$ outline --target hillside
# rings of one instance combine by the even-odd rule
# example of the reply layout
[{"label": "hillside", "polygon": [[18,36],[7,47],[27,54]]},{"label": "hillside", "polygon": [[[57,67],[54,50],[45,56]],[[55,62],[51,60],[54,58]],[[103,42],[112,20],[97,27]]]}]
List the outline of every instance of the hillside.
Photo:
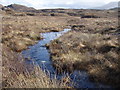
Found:
[{"label": "hillside", "polygon": [[107,4],[100,7],[96,7],[93,9],[109,9],[118,7],[118,2],[111,2]]},{"label": "hillside", "polygon": [[0,9],[4,6],[0,4]]},{"label": "hillside", "polygon": [[24,5],[12,4],[5,7],[10,8],[16,11],[29,11],[36,10],[34,8],[25,6]]}]

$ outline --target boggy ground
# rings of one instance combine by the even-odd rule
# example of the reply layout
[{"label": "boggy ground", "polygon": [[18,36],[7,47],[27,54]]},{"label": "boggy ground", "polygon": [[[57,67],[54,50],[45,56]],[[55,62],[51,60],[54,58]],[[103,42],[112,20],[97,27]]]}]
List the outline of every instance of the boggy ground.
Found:
[{"label": "boggy ground", "polygon": [[[67,87],[66,82],[64,79],[60,81],[55,80],[51,80],[40,68],[26,65],[25,62],[25,60],[20,53],[23,50],[28,48],[28,46],[35,44],[38,40],[42,39],[42,38],[39,33],[55,31],[53,32],[64,30],[62,29],[68,26],[67,22],[70,18],[67,19],[67,17],[59,17],[43,16],[14,16],[10,14],[6,14],[6,12],[2,11],[1,10],[2,18],[2,33],[1,44],[2,52],[1,50],[2,60],[2,86],[8,88],[62,88]],[[65,79],[67,78],[69,77],[65,77]]]},{"label": "boggy ground", "polygon": [[[76,67],[79,69],[80,64],[80,59],[83,63],[82,66],[86,65],[86,62],[88,63],[86,67],[92,66],[90,67],[94,69],[92,69],[87,70],[93,70],[92,76],[94,75],[98,76],[95,72],[96,68],[92,67],[94,66],[101,70],[97,64],[90,64],[88,62],[93,60],[89,57],[92,57],[91,49],[93,49],[95,43],[90,43],[92,41],[97,37],[102,37],[98,39],[100,39],[102,44],[99,45],[105,44],[102,42],[103,34],[101,33],[105,31],[101,28],[105,25],[108,26],[112,27],[113,25],[112,30],[109,28],[111,31],[117,31],[113,29],[116,28],[116,19],[112,19],[116,16],[116,11],[112,10],[108,11],[84,10],[56,10],[56,14],[54,10],[37,13],[33,12],[16,12],[12,10],[10,10],[4,11],[0,10],[0,14],[3,16],[2,21],[2,38],[1,42],[2,48],[2,63],[3,61],[2,67],[3,73],[2,71],[3,78],[2,82],[3,86],[9,88],[9,87],[14,88],[12,87],[19,88],[51,88],[56,88],[67,87],[67,81],[66,81],[69,77],[62,78],[64,79],[60,81],[54,80],[50,80],[48,76],[39,68],[35,68],[35,70],[32,66],[28,66],[24,63],[26,61],[25,60],[20,53],[22,50],[27,49],[29,45],[33,45],[34,44],[39,40],[43,38],[40,35],[40,33],[45,32],[49,32],[54,31],[54,32],[63,30],[64,28],[68,28],[68,26],[72,26],[73,30],[64,36],[60,38],[61,42],[59,42],[59,39],[55,41],[50,46],[52,56],[54,64],[57,68],[59,65],[62,69],[64,64],[64,69],[66,69],[68,65],[71,65]],[[114,59],[118,57],[116,53],[119,51],[116,37],[114,36],[106,36],[105,34],[105,37],[109,37],[104,39],[109,41],[113,40],[116,44],[112,47],[110,47],[111,54],[115,54]],[[98,54],[99,58],[100,54],[105,60],[106,62],[106,58],[103,53]],[[96,55],[93,56],[97,57],[97,53],[94,51],[98,50],[96,45],[96,49],[92,50]],[[118,68],[117,67],[116,62],[118,60],[115,60],[114,68]],[[83,30],[79,30],[82,28],[86,28],[86,25],[88,29]],[[100,26],[98,30],[93,28],[95,25],[97,29],[99,25]],[[77,43],[81,41],[81,40],[86,43]],[[96,34],[96,30],[101,34]],[[86,58],[86,55],[89,59],[88,60],[84,58]],[[32,70],[31,69],[35,71],[32,72],[28,72]],[[119,69],[115,69],[118,73]],[[97,38],[96,43],[99,43]],[[111,58],[110,60],[114,63],[114,62]],[[27,69],[27,67],[31,68],[30,69],[30,70]],[[77,49],[80,47],[82,50]],[[109,48],[109,46],[109,45],[105,47]],[[106,27],[106,32],[108,31]],[[99,29],[104,31],[99,31]],[[79,62],[79,63],[76,63],[76,61]],[[107,18],[107,17],[111,17],[111,18]],[[98,61],[102,61],[101,59]],[[105,40],[104,42],[107,43]],[[107,65],[106,63],[104,66]],[[109,64],[109,59],[108,62]]]},{"label": "boggy ground", "polygon": [[39,68],[39,66],[32,67],[34,66],[32,65],[29,66],[25,64],[25,61],[21,54],[14,52],[8,47],[6,45],[2,45],[3,49],[2,54],[3,52],[2,58],[3,56],[2,61],[3,59],[2,68],[2,88],[66,88],[68,87],[67,83],[69,83],[63,79],[69,78],[67,77],[65,77],[59,81],[55,78],[51,80],[48,75],[45,75],[47,74],[40,69],[42,68]]},{"label": "boggy ground", "polygon": [[15,51],[20,51],[27,48],[27,46],[32,45],[37,41],[43,38],[40,35],[40,33],[54,31],[60,31],[67,26],[67,19],[63,17],[53,18],[55,17],[39,16],[40,17],[34,16],[26,16],[22,17],[16,16],[4,16],[3,19],[3,25],[2,42],[4,43]]},{"label": "boggy ground", "polygon": [[111,85],[114,87],[120,87],[120,44],[119,39],[120,41],[120,30],[118,24],[118,20],[117,16],[116,18],[107,17],[107,18],[89,18],[82,19],[84,18],[79,19],[80,22],[76,25],[74,25],[72,26],[72,30],[59,38],[55,40],[48,45],[46,45],[50,50],[51,56],[53,63],[53,64],[58,71],[59,72],[67,71],[71,72],[74,70],[84,70],[88,72],[90,80],[103,83],[104,84]]}]

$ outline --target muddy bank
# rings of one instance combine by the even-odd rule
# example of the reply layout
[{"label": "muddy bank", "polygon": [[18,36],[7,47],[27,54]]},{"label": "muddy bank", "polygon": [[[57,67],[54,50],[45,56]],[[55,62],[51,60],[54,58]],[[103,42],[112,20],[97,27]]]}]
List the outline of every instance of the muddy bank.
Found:
[{"label": "muddy bank", "polygon": [[68,71],[71,72],[75,70],[80,70],[87,71],[91,80],[96,82],[100,82],[104,84],[113,86],[114,87],[119,87],[120,79],[119,81],[120,75],[120,63],[119,59],[120,49],[119,36],[118,32],[119,30],[117,22],[117,18],[115,18],[112,20],[111,20],[108,18],[103,20],[101,19],[88,19],[85,21],[89,21],[78,25],[73,25],[72,27],[72,31],[66,34],[58,39],[55,40],[47,46],[50,50],[51,56],[53,63],[54,67],[58,70],[58,72]]}]

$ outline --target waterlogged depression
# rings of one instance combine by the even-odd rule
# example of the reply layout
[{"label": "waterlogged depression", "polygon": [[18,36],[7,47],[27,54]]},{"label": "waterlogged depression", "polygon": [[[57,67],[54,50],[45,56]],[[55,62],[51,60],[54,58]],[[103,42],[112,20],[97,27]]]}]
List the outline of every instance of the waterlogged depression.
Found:
[{"label": "waterlogged depression", "polygon": [[56,78],[60,79],[62,76],[69,75],[69,76],[71,79],[71,81],[75,84],[70,85],[75,87],[78,88],[110,88],[110,86],[105,86],[98,83],[94,83],[90,81],[87,73],[83,71],[74,71],[73,73],[69,74],[68,73],[60,74],[58,75],[55,70],[52,64],[52,59],[51,61],[49,50],[44,46],[49,43],[53,40],[57,39],[58,38],[67,32],[71,30],[72,29],[64,29],[63,31],[59,32],[55,32],[41,33],[41,34],[44,39],[40,40],[37,44],[34,45],[29,47],[29,49],[22,51],[23,56],[27,59],[26,62],[27,64],[31,64],[33,62],[41,67],[43,71],[44,71],[48,74],[49,72],[50,78],[54,78],[55,75],[56,77]]}]

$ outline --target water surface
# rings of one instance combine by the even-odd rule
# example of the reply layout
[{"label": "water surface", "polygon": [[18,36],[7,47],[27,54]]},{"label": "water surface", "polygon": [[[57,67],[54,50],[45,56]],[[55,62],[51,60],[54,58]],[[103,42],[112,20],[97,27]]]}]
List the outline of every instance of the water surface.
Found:
[{"label": "water surface", "polygon": [[[53,78],[55,75],[57,76],[55,77],[59,78],[65,75],[68,75],[68,73],[67,73],[63,75],[59,74],[61,75],[57,75],[56,74],[56,72],[53,66],[52,65],[52,60],[50,58],[50,54],[46,47],[45,48],[45,44],[47,44],[51,42],[51,41],[56,39],[63,35],[65,33],[71,30],[72,29],[64,29],[64,31],[58,32],[52,32],[44,33],[40,34],[42,35],[44,39],[39,41],[38,43],[34,45],[29,47],[29,49],[23,51],[22,53],[26,59],[27,58],[29,57],[30,60],[25,61],[29,64],[31,64],[31,61],[33,61],[41,67],[43,71],[47,72],[45,73],[49,72],[50,78]],[[72,81],[73,82],[75,83],[74,87],[79,88],[107,88],[111,86],[105,86],[101,84],[97,83],[94,83],[89,80],[88,74],[84,71],[75,71],[71,74],[69,74],[70,77]]]}]

